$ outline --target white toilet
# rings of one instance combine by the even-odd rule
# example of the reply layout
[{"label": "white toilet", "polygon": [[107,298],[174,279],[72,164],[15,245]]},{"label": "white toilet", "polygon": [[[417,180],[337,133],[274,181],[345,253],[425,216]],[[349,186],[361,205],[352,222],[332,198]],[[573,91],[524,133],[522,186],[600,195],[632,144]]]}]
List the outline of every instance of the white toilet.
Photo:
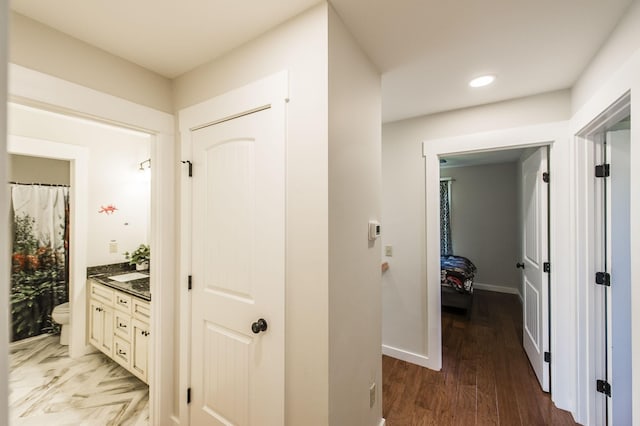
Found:
[{"label": "white toilet", "polygon": [[56,323],[61,325],[60,344],[63,345],[69,345],[69,317],[70,319],[69,310],[69,303],[67,302],[59,305],[54,308],[52,312],[52,318]]}]

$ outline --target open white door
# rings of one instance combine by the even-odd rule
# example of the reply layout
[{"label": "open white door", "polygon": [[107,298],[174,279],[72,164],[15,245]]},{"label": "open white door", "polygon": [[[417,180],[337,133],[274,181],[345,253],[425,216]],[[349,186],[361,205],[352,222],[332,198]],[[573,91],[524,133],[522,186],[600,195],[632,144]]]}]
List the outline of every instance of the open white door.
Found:
[{"label": "open white door", "polygon": [[545,361],[545,354],[549,349],[549,313],[548,274],[545,270],[545,264],[549,262],[548,235],[548,184],[543,181],[543,173],[547,171],[547,147],[541,147],[524,159],[522,166],[522,208],[524,222],[522,244],[523,242],[523,294],[524,298],[523,313],[523,346],[543,390],[549,392],[549,363]]},{"label": "open white door", "polygon": [[266,107],[261,110],[192,131],[193,185],[193,230],[192,243],[193,279],[192,304],[191,425],[284,425],[284,303],[285,179],[284,121],[281,110]]}]

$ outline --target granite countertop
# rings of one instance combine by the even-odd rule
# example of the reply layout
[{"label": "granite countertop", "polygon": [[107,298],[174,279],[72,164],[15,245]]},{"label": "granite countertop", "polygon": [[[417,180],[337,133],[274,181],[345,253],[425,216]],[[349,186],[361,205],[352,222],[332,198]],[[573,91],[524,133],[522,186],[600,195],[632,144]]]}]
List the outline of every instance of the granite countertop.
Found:
[{"label": "granite countertop", "polygon": [[117,264],[96,266],[87,268],[87,277],[94,280],[99,283],[139,298],[149,301],[151,300],[150,285],[149,277],[123,282],[116,281],[109,278],[109,277],[126,274],[134,272],[140,272],[148,275],[148,271],[135,271],[136,268],[126,262]]}]

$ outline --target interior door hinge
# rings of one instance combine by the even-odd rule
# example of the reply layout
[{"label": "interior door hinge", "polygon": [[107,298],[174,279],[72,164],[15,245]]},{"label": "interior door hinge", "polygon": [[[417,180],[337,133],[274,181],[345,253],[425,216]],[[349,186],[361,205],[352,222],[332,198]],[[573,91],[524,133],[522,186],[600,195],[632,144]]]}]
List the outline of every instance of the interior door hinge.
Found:
[{"label": "interior door hinge", "polygon": [[188,388],[187,391],[187,404],[190,404],[191,402],[191,388]]},{"label": "interior door hinge", "polygon": [[548,262],[544,262],[543,265],[543,272],[548,273],[550,273],[550,263]]},{"label": "interior door hinge", "polygon": [[605,394],[605,395],[610,397],[611,395],[611,386],[607,381],[603,380],[597,380],[596,383],[596,388],[597,392]]},{"label": "interior door hinge", "polygon": [[192,277],[190,274],[188,277],[188,290],[192,290]]},{"label": "interior door hinge", "polygon": [[600,285],[609,286],[611,285],[611,281],[610,274],[605,272],[596,272],[595,279],[596,284]]},{"label": "interior door hinge", "polygon": [[552,362],[551,361],[551,356],[550,352],[546,351],[545,353],[544,351],[544,361],[548,363]]},{"label": "interior door hinge", "polygon": [[542,175],[543,179],[543,182],[548,183],[550,182],[550,174],[548,172],[544,172]]},{"label": "interior door hinge", "polygon": [[193,164],[191,161],[187,160],[184,160],[180,162],[184,164],[188,164],[188,176],[191,177],[193,176]]},{"label": "interior door hinge", "polygon": [[596,165],[595,168],[595,176],[599,178],[609,177],[610,175],[610,164],[606,164]]}]

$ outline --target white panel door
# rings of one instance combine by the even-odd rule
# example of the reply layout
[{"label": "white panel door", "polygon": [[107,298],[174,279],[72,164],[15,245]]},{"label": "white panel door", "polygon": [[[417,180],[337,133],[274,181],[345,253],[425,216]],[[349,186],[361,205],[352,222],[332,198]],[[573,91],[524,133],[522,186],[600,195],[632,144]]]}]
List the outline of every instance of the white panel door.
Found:
[{"label": "white panel door", "polygon": [[543,181],[543,172],[547,172],[547,148],[543,147],[538,149],[524,160],[522,167],[522,210],[524,218],[523,237],[523,296],[524,300],[523,311],[523,346],[543,390],[549,392],[549,364],[544,359],[544,352],[548,351],[549,339],[548,303],[549,299],[548,288],[548,275],[544,270],[544,263],[548,261],[548,184]]},{"label": "white panel door", "polygon": [[193,226],[192,251],[193,269],[192,315],[191,425],[242,425],[267,426],[284,425],[284,296],[285,180],[284,122],[272,108],[262,110],[200,129],[192,132],[193,167]]}]

